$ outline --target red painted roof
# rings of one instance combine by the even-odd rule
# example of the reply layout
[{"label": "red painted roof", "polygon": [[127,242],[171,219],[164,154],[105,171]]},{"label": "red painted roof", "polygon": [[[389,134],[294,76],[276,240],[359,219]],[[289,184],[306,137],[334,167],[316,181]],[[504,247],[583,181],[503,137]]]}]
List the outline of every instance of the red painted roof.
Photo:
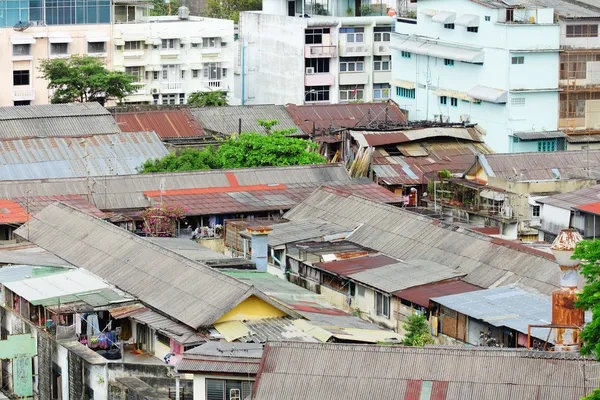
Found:
[{"label": "red painted roof", "polygon": [[335,261],[314,263],[313,265],[317,267],[337,274],[342,276],[346,276],[367,270],[381,267],[387,265],[396,263],[399,261],[384,255],[378,255],[374,256],[359,257],[343,260],[339,260]]},{"label": "red painted roof", "polygon": [[472,230],[488,235],[499,235],[500,233],[499,228],[497,227],[480,227],[482,228],[474,227],[476,228],[471,228]]},{"label": "red painted roof", "polygon": [[146,111],[122,113],[118,113],[114,115],[121,130],[125,132],[154,131],[163,139],[184,138],[203,137],[204,133],[201,125],[186,108],[181,109],[160,111]]},{"label": "red painted roof", "polygon": [[9,200],[0,200],[0,224],[20,223],[24,223],[28,221],[31,217],[29,213],[19,204],[13,201]]},{"label": "red painted roof", "polygon": [[[208,188],[198,188],[175,190],[168,190],[163,192],[157,191],[145,192],[145,195],[155,200],[162,199],[163,202],[181,206],[187,210],[186,215],[232,214],[236,213],[249,212],[289,210],[304,200],[318,188],[317,184],[265,185],[254,185],[244,186],[236,184],[231,186]],[[387,203],[399,203],[403,201],[401,197],[370,181],[365,183],[347,184],[332,182],[335,187],[330,189],[346,193],[352,193],[376,202]],[[231,182],[236,178],[227,178]]]},{"label": "red painted roof", "polygon": [[74,208],[87,213],[103,219],[109,218],[105,214],[92,204],[80,195],[58,195],[56,196],[42,196],[20,197],[14,198],[12,199],[25,209],[29,210],[30,214],[35,214],[54,202],[59,201]]},{"label": "red painted roof", "polygon": [[386,121],[386,106],[387,108],[387,121],[396,123],[408,120],[398,106],[391,102],[383,103],[338,104],[324,105],[301,105],[287,104],[286,109],[296,124],[307,134],[312,134],[314,120],[316,129],[343,128],[349,128],[357,126],[366,126],[369,121],[375,120],[381,122]]},{"label": "red painted roof", "polygon": [[464,293],[479,290],[483,290],[479,287],[459,280],[442,282],[410,288],[393,293],[397,297],[404,299],[418,305],[428,308],[430,299],[443,296]]},{"label": "red painted roof", "polygon": [[600,215],[600,202],[596,202],[594,203],[590,203],[574,207],[575,209],[591,213]]}]

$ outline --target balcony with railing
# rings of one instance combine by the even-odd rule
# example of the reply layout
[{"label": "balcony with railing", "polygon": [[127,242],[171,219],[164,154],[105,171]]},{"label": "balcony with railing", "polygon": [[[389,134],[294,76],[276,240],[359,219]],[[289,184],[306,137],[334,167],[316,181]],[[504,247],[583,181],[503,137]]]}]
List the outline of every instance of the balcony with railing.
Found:
[{"label": "balcony with railing", "polygon": [[337,46],[330,45],[312,44],[306,44],[304,53],[306,58],[332,58],[337,56]]},{"label": "balcony with railing", "polygon": [[222,80],[205,80],[203,83],[205,88],[211,89],[212,90],[219,89],[223,89],[224,85]]},{"label": "balcony with railing", "polygon": [[30,87],[25,87],[21,88],[14,88],[13,91],[13,101],[18,101],[35,100],[35,89]]},{"label": "balcony with railing", "polygon": [[182,84],[182,82],[161,82],[161,93],[177,93],[181,92]]},{"label": "balcony with railing", "polygon": [[345,43],[340,46],[340,56],[367,56],[371,55],[373,51],[372,49],[372,45],[363,41],[362,43]]}]

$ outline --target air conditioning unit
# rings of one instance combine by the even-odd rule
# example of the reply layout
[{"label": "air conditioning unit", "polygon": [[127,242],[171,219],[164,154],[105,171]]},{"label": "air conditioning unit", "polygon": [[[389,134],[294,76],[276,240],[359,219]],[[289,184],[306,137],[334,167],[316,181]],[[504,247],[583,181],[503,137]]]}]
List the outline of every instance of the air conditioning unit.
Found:
[{"label": "air conditioning unit", "polygon": [[315,74],[315,72],[314,67],[307,67],[306,70],[305,74],[307,75],[311,75]]},{"label": "air conditioning unit", "polygon": [[380,52],[384,52],[385,50],[385,46],[379,46],[379,50]]}]

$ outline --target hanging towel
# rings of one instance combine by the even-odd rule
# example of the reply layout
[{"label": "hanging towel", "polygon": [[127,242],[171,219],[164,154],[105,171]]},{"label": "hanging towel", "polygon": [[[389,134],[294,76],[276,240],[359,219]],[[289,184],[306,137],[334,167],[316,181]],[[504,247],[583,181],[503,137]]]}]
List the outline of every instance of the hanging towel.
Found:
[{"label": "hanging towel", "polygon": [[81,335],[82,331],[82,326],[81,321],[82,323],[82,315],[80,314],[76,314],[74,315],[75,325],[75,332],[77,336]]},{"label": "hanging towel", "polygon": [[96,314],[89,314],[87,318],[87,334],[88,338],[94,336],[98,336],[100,333],[98,317]]}]

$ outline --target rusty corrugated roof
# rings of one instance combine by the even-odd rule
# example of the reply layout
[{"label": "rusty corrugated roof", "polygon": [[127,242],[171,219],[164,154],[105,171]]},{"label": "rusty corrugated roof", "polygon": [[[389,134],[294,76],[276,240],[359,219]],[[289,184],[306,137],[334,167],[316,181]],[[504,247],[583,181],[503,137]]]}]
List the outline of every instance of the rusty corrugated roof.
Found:
[{"label": "rusty corrugated roof", "polygon": [[314,263],[313,265],[317,267],[337,274],[342,276],[346,276],[370,269],[377,268],[387,265],[391,265],[399,261],[393,258],[380,254],[373,256],[359,257],[355,258],[325,262]]},{"label": "rusty corrugated roof", "polygon": [[473,291],[482,289],[480,287],[464,282],[461,280],[435,283],[406,289],[392,293],[398,297],[404,299],[418,305],[428,308],[430,299],[435,297],[439,297]]},{"label": "rusty corrugated roof", "polygon": [[383,103],[338,104],[316,105],[301,105],[287,104],[285,108],[296,124],[303,130],[305,134],[311,134],[313,129],[313,121],[317,130],[322,129],[351,128],[357,126],[365,126],[371,121],[398,123],[408,120],[398,106],[391,102]]},{"label": "rusty corrugated roof", "polygon": [[165,140],[177,138],[194,138],[203,137],[204,133],[201,125],[193,116],[189,110],[185,108],[180,109],[159,111],[145,111],[122,113],[115,113],[114,116],[120,128],[124,132],[151,131],[156,132],[160,138]]}]

